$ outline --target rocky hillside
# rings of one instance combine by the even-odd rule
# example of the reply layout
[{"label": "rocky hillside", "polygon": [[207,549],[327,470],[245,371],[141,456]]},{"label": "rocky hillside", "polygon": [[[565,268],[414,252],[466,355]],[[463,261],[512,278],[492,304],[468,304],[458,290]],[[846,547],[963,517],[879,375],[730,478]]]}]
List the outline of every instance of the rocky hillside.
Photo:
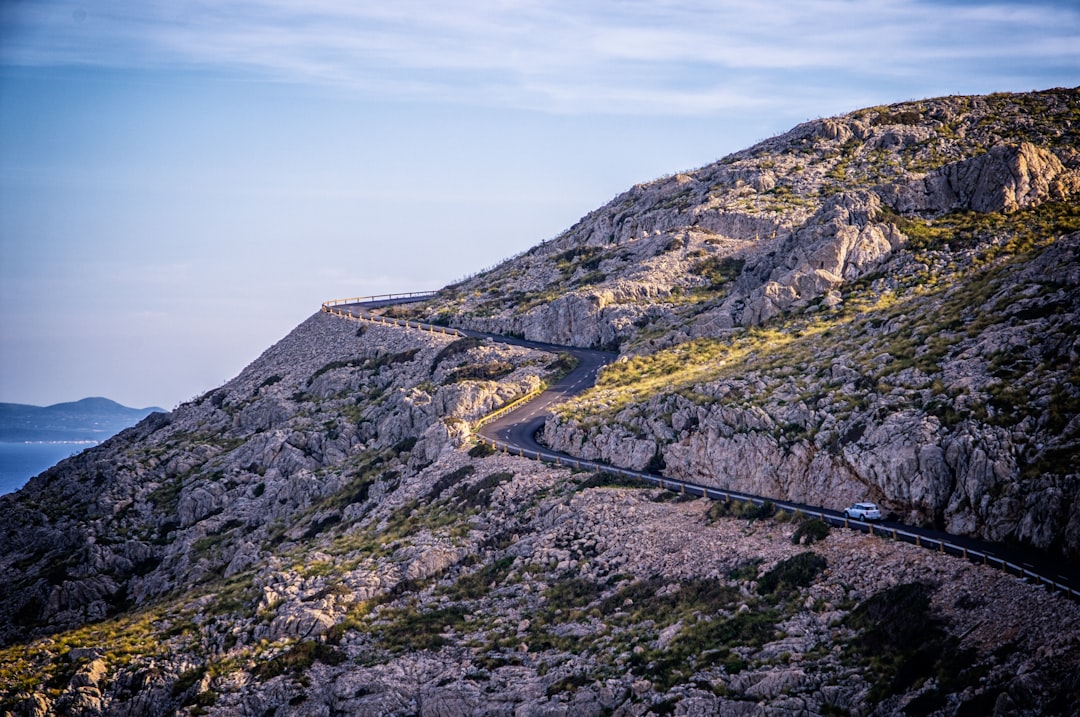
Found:
[{"label": "rocky hillside", "polygon": [[[873,274],[897,274],[889,262],[914,250],[944,252],[957,262],[977,243],[1003,239],[979,217],[1026,211],[1043,224],[1034,228],[1044,241],[1073,229],[1075,196],[1080,189],[1080,104],[1077,90],[1055,90],[1039,93],[946,98],[859,110],[848,115],[809,122],[707,166],[637,186],[588,215],[563,234],[487,272],[443,291],[444,301],[428,313],[449,322],[561,344],[609,346],[636,353],[657,345],[765,323],[781,314],[836,306],[847,286]],[[968,241],[958,246],[950,236],[926,237],[928,220],[949,216]]]},{"label": "rocky hillside", "polygon": [[[0,503],[0,715],[818,715],[1071,714],[1080,700],[1080,606],[984,566],[760,509],[702,501],[487,451],[473,442],[469,422],[565,371],[566,356],[315,314],[225,385],[58,465]],[[956,98],[870,110],[806,125],[700,170],[636,187],[556,239],[405,313],[558,342],[619,346],[624,355],[593,392],[563,410],[545,440],[570,452],[822,504],[869,495],[907,518],[1074,553],[1076,542],[1077,270],[1076,91],[1028,95]]]},{"label": "rocky hillside", "polygon": [[545,435],[552,448],[633,468],[660,467],[671,477],[840,509],[854,500],[873,499],[906,522],[1080,557],[1080,90],[1055,90],[1041,93],[946,98],[867,109],[806,124],[705,167],[634,187],[546,244],[444,292],[445,300],[425,311],[429,319],[554,342],[619,349],[627,361],[610,369],[594,393],[562,411]]}]

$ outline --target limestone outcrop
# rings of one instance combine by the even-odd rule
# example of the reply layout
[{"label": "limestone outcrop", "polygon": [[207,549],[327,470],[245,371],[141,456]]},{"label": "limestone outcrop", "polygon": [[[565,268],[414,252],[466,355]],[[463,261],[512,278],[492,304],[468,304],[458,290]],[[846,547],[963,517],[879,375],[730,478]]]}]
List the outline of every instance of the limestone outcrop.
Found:
[{"label": "limestone outcrop", "polygon": [[1049,201],[1068,201],[1080,193],[1080,173],[1067,168],[1057,156],[1047,149],[1036,147],[1028,141],[1017,145],[1002,144],[992,147],[987,153],[931,171],[924,176],[884,187],[880,190],[883,200],[902,214],[938,215],[957,210],[968,210],[978,212],[1013,212],[1019,209]]}]

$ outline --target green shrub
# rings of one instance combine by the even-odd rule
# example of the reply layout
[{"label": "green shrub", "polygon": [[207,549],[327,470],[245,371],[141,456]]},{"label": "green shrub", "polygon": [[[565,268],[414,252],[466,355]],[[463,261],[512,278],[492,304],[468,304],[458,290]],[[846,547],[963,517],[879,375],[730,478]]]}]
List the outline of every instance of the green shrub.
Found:
[{"label": "green shrub", "polygon": [[603,471],[599,471],[578,483],[577,490],[583,490],[601,487],[634,488],[649,488],[654,487],[649,482],[630,476]]},{"label": "green shrub", "polygon": [[351,368],[358,367],[364,364],[364,360],[360,359],[352,359],[350,360],[344,360],[334,361],[324,365],[308,378],[307,385],[309,386],[320,376],[328,372],[344,368]]},{"label": "green shrub", "polygon": [[440,589],[441,593],[458,600],[478,599],[484,596],[492,583],[501,583],[510,571],[514,561],[514,556],[506,556],[474,572],[463,575],[450,587]]},{"label": "green shrub", "polygon": [[598,598],[602,592],[602,588],[592,581],[581,578],[572,578],[553,583],[547,589],[544,594],[548,601],[548,608],[550,612],[559,609],[566,611],[578,608],[583,608]]},{"label": "green shrub", "polygon": [[629,622],[633,624],[649,618],[665,624],[672,624],[680,619],[692,620],[696,614],[712,614],[730,609],[739,598],[738,590],[717,580],[705,578],[694,578],[683,581],[677,590],[662,595],[656,594],[667,584],[663,578],[656,577],[636,582],[622,588],[599,604],[599,611],[606,615],[619,611],[626,611],[629,615]]},{"label": "green shrub", "polygon": [[938,627],[930,612],[930,597],[933,590],[929,585],[922,583],[909,583],[891,587],[876,594],[859,605],[850,613],[845,622],[851,628],[863,631],[859,643],[864,651],[897,650],[909,650],[920,644]]},{"label": "green shrub", "polygon": [[713,256],[702,260],[690,267],[690,273],[700,276],[709,281],[708,289],[715,291],[724,288],[736,279],[742,271],[745,264],[745,260],[728,257],[717,257]]},{"label": "green shrub", "polygon": [[314,641],[305,641],[296,644],[283,653],[266,662],[261,663],[252,669],[252,676],[261,681],[265,681],[286,673],[297,675],[305,671],[318,661],[328,665],[339,665],[347,659],[344,653],[329,645]]},{"label": "green shrub", "polygon": [[475,468],[470,464],[465,464],[457,469],[444,475],[434,483],[428,493],[432,498],[436,498],[445,490],[451,486],[461,481],[475,472]]},{"label": "green shrub", "polygon": [[631,661],[631,671],[651,680],[658,689],[665,690],[691,677],[695,672],[713,665],[722,665],[730,673],[741,671],[747,664],[730,651],[737,647],[758,647],[773,639],[779,615],[773,610],[740,612],[731,617],[696,622],[684,628],[664,650],[649,651]]},{"label": "green shrub", "polygon": [[556,377],[562,377],[570,373],[579,363],[578,359],[568,352],[561,352],[552,362],[545,366],[545,370],[554,373]]},{"label": "green shrub", "polygon": [[804,519],[799,525],[792,537],[792,544],[811,544],[816,541],[825,539],[830,534],[830,525],[819,518]]},{"label": "green shrub", "polygon": [[[947,637],[940,622],[931,612],[931,597],[935,588],[923,583],[907,583],[883,590],[857,606],[848,616],[844,623],[861,632],[846,649],[849,656],[854,657],[868,672],[867,678],[873,685],[868,698],[875,702],[904,691],[913,685],[932,676],[936,677],[940,691],[960,693],[968,685],[976,684],[981,673],[980,668],[974,667],[971,654],[959,648],[955,638]],[[933,689],[917,706],[914,714],[925,713],[925,709],[934,709],[939,700]]]},{"label": "green shrub", "polygon": [[456,629],[464,624],[465,611],[463,607],[451,606],[451,607],[424,612],[418,612],[413,609],[407,608],[384,612],[390,623],[373,627],[373,634],[378,638],[383,648],[395,653],[410,653],[425,650],[436,650],[446,644],[446,639],[441,635],[447,628]]},{"label": "green shrub", "polygon": [[282,379],[281,375],[274,374],[265,379],[258,387],[261,388],[273,385],[281,381]]},{"label": "green shrub", "polygon": [[762,561],[760,558],[755,558],[732,569],[728,573],[728,579],[735,581],[751,581],[757,578],[758,572],[758,567]]},{"label": "green shrub", "polygon": [[737,518],[752,520],[769,518],[776,514],[776,506],[770,501],[764,501],[760,505],[749,501],[731,499],[714,501],[710,506],[706,514],[706,520],[711,523],[723,517]]},{"label": "green shrub", "polygon": [[443,361],[454,356],[464,353],[483,344],[481,339],[473,337],[466,337],[457,340],[444,347],[436,356],[433,362],[433,370]]},{"label": "green shrub", "polygon": [[496,451],[494,447],[486,443],[480,442],[468,450],[468,455],[473,458],[482,458],[494,454]]},{"label": "green shrub", "polygon": [[179,676],[172,686],[171,693],[173,697],[179,697],[201,681],[207,670],[206,666],[199,666],[186,671]]},{"label": "green shrub", "polygon": [[455,492],[454,499],[461,502],[467,508],[488,507],[494,494],[496,488],[503,483],[511,480],[515,475],[511,472],[496,472],[472,484],[463,486]]},{"label": "green shrub", "polygon": [[459,367],[448,373],[442,384],[446,385],[466,380],[488,380],[493,381],[505,377],[515,370],[514,365],[506,361],[495,361],[485,364],[476,364]]},{"label": "green shrub", "polygon": [[581,672],[576,672],[555,682],[547,688],[546,693],[548,698],[566,692],[570,692],[574,691],[580,687],[585,686],[589,681],[585,673]]},{"label": "green shrub", "polygon": [[800,588],[810,585],[827,564],[825,558],[815,553],[807,551],[788,558],[780,562],[772,569],[759,578],[757,590],[762,595],[772,594],[782,598],[794,593]]}]

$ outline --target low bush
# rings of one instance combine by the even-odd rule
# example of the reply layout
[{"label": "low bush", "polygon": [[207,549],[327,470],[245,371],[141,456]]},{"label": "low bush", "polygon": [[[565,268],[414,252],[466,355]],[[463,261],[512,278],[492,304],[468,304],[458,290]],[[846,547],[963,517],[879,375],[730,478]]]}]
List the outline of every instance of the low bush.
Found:
[{"label": "low bush", "polygon": [[724,517],[752,520],[769,518],[776,514],[776,506],[770,501],[764,501],[761,505],[748,501],[731,499],[714,501],[710,506],[706,514],[707,522],[713,522]]},{"label": "low bush", "polygon": [[544,594],[547,599],[550,611],[558,610],[568,611],[585,607],[598,598],[602,592],[602,588],[592,581],[581,578],[573,578],[556,582],[550,585]]},{"label": "low bush", "polygon": [[868,696],[871,701],[877,702],[931,677],[936,678],[936,687],[913,702],[908,714],[926,714],[945,704],[943,694],[961,692],[967,687],[976,685],[983,673],[984,668],[977,667],[970,652],[959,647],[957,640],[946,634],[939,619],[931,611],[932,586],[919,582],[897,585],[879,592],[856,607],[845,620],[846,625],[860,632],[845,651],[864,667],[873,686]]},{"label": "low bush", "polygon": [[496,452],[494,447],[486,443],[478,443],[468,450],[468,455],[473,458],[481,458],[492,455]]},{"label": "low bush", "polygon": [[343,652],[325,643],[313,641],[305,641],[296,644],[283,653],[266,662],[260,663],[252,669],[252,676],[261,681],[265,681],[286,673],[298,674],[305,671],[318,661],[328,665],[337,665],[343,663],[347,658]]},{"label": "low bush", "polygon": [[480,346],[483,342],[481,339],[473,337],[466,337],[457,340],[444,347],[436,356],[433,362],[433,370],[443,361],[454,356],[464,353],[473,348]]},{"label": "low bush", "polygon": [[599,471],[591,475],[578,483],[578,490],[584,490],[592,488],[605,487],[632,488],[652,488],[652,484],[640,479],[625,475],[612,473],[604,471]]},{"label": "low bush", "polygon": [[800,523],[792,537],[792,543],[809,545],[819,540],[825,539],[830,533],[830,525],[819,518],[813,518],[811,519],[805,519]]},{"label": "low bush", "polygon": [[378,637],[382,647],[394,653],[412,653],[424,650],[437,650],[446,643],[443,633],[448,629],[459,629],[464,623],[465,611],[462,607],[454,606],[421,613],[409,608],[384,612],[391,622],[373,628],[372,633]]},{"label": "low bush", "polygon": [[493,381],[504,377],[516,370],[512,363],[504,361],[495,361],[485,364],[478,364],[462,366],[448,373],[442,384],[446,385],[467,380],[486,380]]},{"label": "low bush", "polygon": [[484,596],[493,583],[498,584],[502,582],[510,571],[514,561],[514,556],[505,556],[494,562],[485,566],[474,572],[463,575],[451,586],[439,589],[440,593],[457,600],[465,600],[478,599]]},{"label": "low bush", "polygon": [[496,488],[503,483],[511,480],[515,475],[511,472],[498,472],[489,475],[470,485],[463,486],[455,492],[454,499],[460,502],[467,508],[489,507]]},{"label": "low bush", "polygon": [[576,672],[555,682],[547,688],[546,693],[548,698],[566,692],[571,692],[589,683],[589,680],[586,674],[582,672]]},{"label": "low bush", "polygon": [[876,594],[859,605],[850,613],[846,620],[847,626],[863,631],[859,644],[865,651],[896,650],[909,650],[920,644],[938,626],[930,613],[930,597],[933,588],[923,583],[909,583],[891,587]]},{"label": "low bush", "polygon": [[759,578],[757,590],[759,594],[766,595],[771,594],[781,598],[785,597],[801,588],[810,585],[821,571],[825,569],[827,563],[825,558],[815,553],[807,551],[788,558],[780,562],[773,568]]},{"label": "low bush", "polygon": [[442,476],[432,486],[428,494],[431,498],[436,498],[445,490],[451,486],[458,483],[475,472],[475,468],[470,464],[466,464],[455,470]]}]

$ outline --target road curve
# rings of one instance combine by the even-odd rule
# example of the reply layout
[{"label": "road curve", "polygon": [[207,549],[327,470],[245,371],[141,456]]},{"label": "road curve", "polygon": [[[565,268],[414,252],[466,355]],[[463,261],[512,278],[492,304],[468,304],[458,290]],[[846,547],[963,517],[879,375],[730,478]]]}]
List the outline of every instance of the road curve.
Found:
[{"label": "road curve", "polygon": [[371,310],[396,304],[426,301],[435,296],[435,291],[331,301],[323,303],[323,311],[359,320],[395,324],[399,326],[460,336],[487,339],[507,344],[572,355],[577,361],[576,367],[560,380],[532,399],[489,420],[483,420],[476,430],[481,439],[500,450],[534,459],[583,469],[604,471],[649,482],[659,487],[713,500],[736,500],[760,504],[769,502],[779,509],[817,517],[827,523],[910,543],[992,566],[1080,601],[1080,565],[1033,550],[1003,545],[892,521],[867,522],[848,519],[839,511],[702,485],[582,459],[552,450],[539,444],[535,438],[550,415],[552,407],[582,393],[595,384],[600,369],[617,358],[617,354],[597,350],[550,344],[483,332],[443,327],[396,319],[387,319],[371,314]]}]

